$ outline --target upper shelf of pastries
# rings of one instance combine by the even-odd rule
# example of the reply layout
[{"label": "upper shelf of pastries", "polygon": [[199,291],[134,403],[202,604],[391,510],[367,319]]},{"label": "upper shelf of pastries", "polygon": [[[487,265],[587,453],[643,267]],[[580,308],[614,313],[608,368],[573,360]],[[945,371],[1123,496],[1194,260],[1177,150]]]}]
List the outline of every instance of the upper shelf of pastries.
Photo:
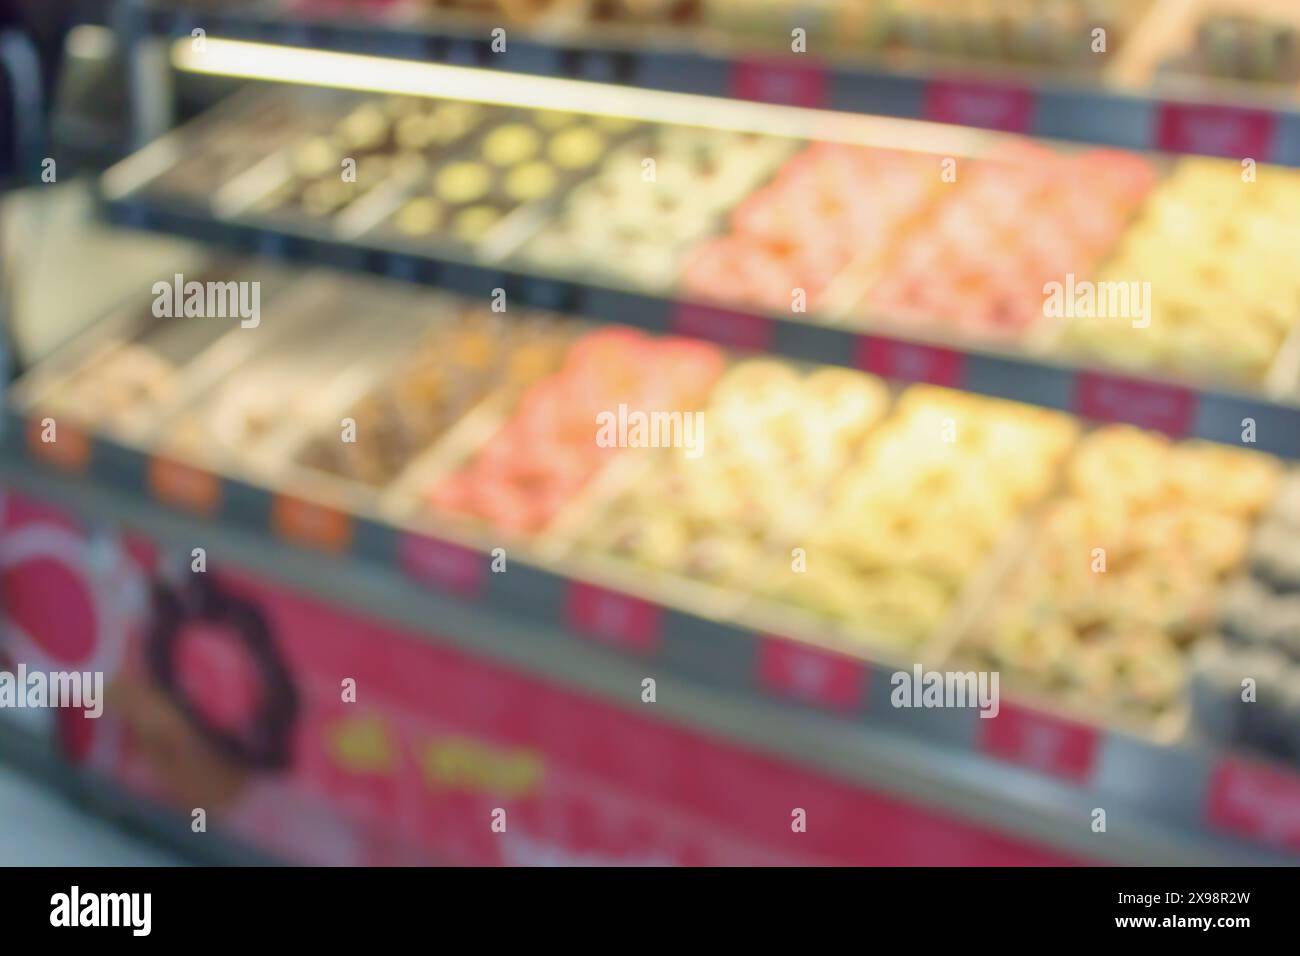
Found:
[{"label": "upper shelf of pastries", "polygon": [[1286,0],[926,0],[367,0],[269,0],[217,5],[184,0],[141,0],[140,32],[177,37],[231,38],[630,86],[937,121],[1115,145],[1300,164],[1300,11]]}]

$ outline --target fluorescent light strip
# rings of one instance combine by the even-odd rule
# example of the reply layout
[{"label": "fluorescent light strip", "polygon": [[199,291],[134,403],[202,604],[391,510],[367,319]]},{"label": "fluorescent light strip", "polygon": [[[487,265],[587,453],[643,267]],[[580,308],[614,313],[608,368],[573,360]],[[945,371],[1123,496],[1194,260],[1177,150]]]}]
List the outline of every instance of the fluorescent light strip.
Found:
[{"label": "fluorescent light strip", "polygon": [[678,125],[689,125],[912,150],[959,156],[980,151],[994,134],[913,120],[861,116],[825,111],[475,68],[208,38],[200,53],[191,39],[177,40],[171,50],[175,68],[194,73],[380,93],[443,97],[523,107],[559,109]]}]

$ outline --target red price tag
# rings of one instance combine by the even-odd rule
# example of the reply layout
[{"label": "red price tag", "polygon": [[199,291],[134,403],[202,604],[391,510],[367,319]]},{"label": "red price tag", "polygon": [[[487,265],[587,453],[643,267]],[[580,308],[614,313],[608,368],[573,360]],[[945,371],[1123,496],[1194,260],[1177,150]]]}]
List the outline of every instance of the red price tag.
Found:
[{"label": "red price tag", "polygon": [[1225,758],[1215,768],[1211,777],[1206,810],[1207,820],[1212,826],[1292,850],[1300,851],[1300,775],[1279,769],[1232,758]]},{"label": "red price tag", "polygon": [[828,84],[826,70],[817,63],[793,63],[786,60],[768,59],[738,61],[733,67],[730,85],[730,95],[734,98],[783,105],[811,108],[823,108],[828,102]]},{"label": "red price tag", "polygon": [[477,598],[483,593],[486,580],[486,556],[470,548],[421,535],[407,534],[401,540],[399,546],[399,563],[404,572],[414,580],[431,584],[463,597]]},{"label": "red price tag", "polygon": [[862,336],[859,340],[857,354],[857,366],[882,377],[911,382],[924,382],[947,387],[960,388],[964,375],[964,355],[951,349],[872,336]]},{"label": "red price tag", "polygon": [[1026,709],[1003,702],[996,717],[980,718],[980,751],[1002,760],[1082,784],[1090,779],[1099,749],[1100,735],[1095,728],[1055,716]]},{"label": "red price tag", "polygon": [[1238,158],[1252,158],[1263,161],[1272,155],[1277,122],[1276,115],[1270,112],[1226,106],[1201,104],[1165,103],[1160,106],[1156,134],[1156,147],[1166,151]]},{"label": "red price tag", "polygon": [[951,78],[932,80],[927,87],[924,99],[924,118],[934,121],[1009,132],[1028,133],[1032,127],[1034,111],[1034,97],[1032,91],[1024,87],[983,81]]},{"label": "red price tag", "polygon": [[631,596],[582,582],[570,582],[566,604],[566,620],[573,630],[583,635],[614,646],[640,654],[648,654],[657,649],[662,636],[662,611],[656,604]]},{"label": "red price tag", "polygon": [[148,482],[152,495],[164,504],[205,516],[210,516],[218,510],[221,500],[221,483],[217,476],[202,469],[167,458],[154,457],[149,461]]},{"label": "red price tag", "polygon": [[680,334],[709,340],[728,347],[750,351],[769,351],[774,337],[774,323],[768,317],[708,306],[685,303],[677,305],[670,325],[673,331]]},{"label": "red price tag", "polygon": [[352,538],[352,520],[347,513],[312,502],[286,495],[276,495],[272,505],[271,523],[274,533],[284,540],[328,553],[341,553],[350,546]]},{"label": "red price tag", "polygon": [[60,423],[50,417],[45,419],[33,418],[27,422],[26,443],[32,458],[62,470],[75,473],[84,473],[89,466],[91,455],[91,441],[85,433],[68,423]]},{"label": "red price tag", "polygon": [[851,712],[861,704],[865,696],[867,667],[860,661],[781,638],[765,637],[759,645],[758,676],[760,685],[777,696],[792,698],[840,713]]},{"label": "red price tag", "polygon": [[1188,388],[1092,371],[1082,371],[1077,375],[1074,410],[1083,417],[1106,422],[1123,422],[1161,431],[1173,437],[1185,437],[1194,427],[1198,396]]}]

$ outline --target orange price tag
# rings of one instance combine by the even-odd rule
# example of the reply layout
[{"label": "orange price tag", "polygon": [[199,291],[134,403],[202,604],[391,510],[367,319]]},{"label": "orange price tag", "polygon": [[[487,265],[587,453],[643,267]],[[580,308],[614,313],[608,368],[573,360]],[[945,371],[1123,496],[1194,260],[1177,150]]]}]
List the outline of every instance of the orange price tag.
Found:
[{"label": "orange price tag", "polygon": [[274,499],[271,518],[273,531],[279,537],[291,542],[329,553],[341,553],[350,545],[352,534],[351,517],[346,513],[330,507],[288,496],[279,495]]},{"label": "orange price tag", "polygon": [[27,446],[33,458],[65,471],[83,473],[88,467],[91,456],[90,440],[84,432],[66,423],[60,423],[51,417],[29,420],[26,433]]},{"label": "orange price tag", "polygon": [[149,463],[148,478],[149,487],[154,497],[165,504],[209,517],[217,511],[221,501],[221,483],[217,476],[202,469],[163,457],[153,457]]}]

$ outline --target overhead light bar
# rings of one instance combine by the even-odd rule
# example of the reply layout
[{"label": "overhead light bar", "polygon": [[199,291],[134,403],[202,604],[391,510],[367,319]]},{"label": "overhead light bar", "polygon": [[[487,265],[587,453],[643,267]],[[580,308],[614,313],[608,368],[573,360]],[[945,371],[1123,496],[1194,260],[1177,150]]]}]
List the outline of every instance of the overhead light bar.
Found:
[{"label": "overhead light bar", "polygon": [[443,97],[528,108],[559,109],[678,125],[689,125],[963,156],[973,153],[990,134],[920,121],[857,115],[818,110],[485,69],[205,37],[201,44],[188,38],[175,41],[170,53],[175,68],[191,73],[389,94]]}]

